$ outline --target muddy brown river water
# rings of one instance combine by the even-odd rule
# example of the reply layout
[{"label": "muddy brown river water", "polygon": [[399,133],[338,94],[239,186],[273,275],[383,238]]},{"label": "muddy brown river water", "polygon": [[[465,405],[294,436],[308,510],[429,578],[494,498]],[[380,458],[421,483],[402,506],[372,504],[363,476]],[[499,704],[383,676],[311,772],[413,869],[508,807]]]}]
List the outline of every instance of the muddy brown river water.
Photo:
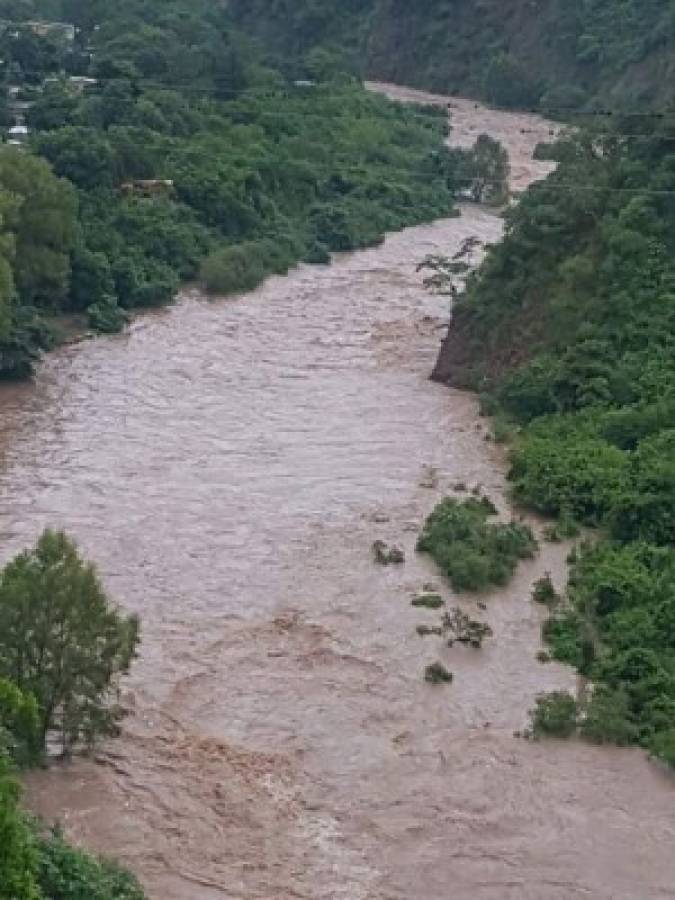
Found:
[{"label": "muddy brown river water", "polygon": [[[467,206],[460,217],[393,235],[381,247],[337,258],[331,267],[302,267],[239,299],[212,303],[188,289],[175,307],[138,319],[128,333],[60,350],[46,359],[35,383],[2,391],[0,483],[5,557],[34,540],[45,524],[67,528],[98,563],[110,593],[144,620],[143,651],[124,690],[130,712],[122,737],[100,749],[96,757],[29,777],[28,802],[44,816],[60,819],[74,840],[117,857],[140,875],[152,900],[575,900],[654,900],[675,897],[675,794],[671,780],[636,752],[561,743],[534,744],[515,738],[537,691],[575,685],[571,671],[537,662],[541,613],[528,599],[531,582],[548,569],[563,581],[565,548],[545,545],[537,560],[522,566],[509,588],[485,598],[494,635],[482,652],[442,648],[437,638],[420,639],[414,627],[438,616],[409,606],[412,592],[432,580],[452,599],[430,562],[413,554],[417,527],[436,502],[458,482],[482,486],[506,510],[503,453],[486,439],[474,398],[428,382],[447,312],[445,299],[425,294],[414,266],[426,253],[454,251],[468,235],[495,242],[502,222],[490,212]],[[454,139],[464,144],[486,129],[509,146],[518,187],[543,173],[530,159],[534,144],[549,133],[548,123],[456,102]],[[375,567],[369,549],[375,538],[402,543],[408,555],[405,567]],[[456,674],[453,686],[433,688],[423,683],[423,666],[439,658]],[[421,98],[415,92],[386,88],[401,98]]]}]

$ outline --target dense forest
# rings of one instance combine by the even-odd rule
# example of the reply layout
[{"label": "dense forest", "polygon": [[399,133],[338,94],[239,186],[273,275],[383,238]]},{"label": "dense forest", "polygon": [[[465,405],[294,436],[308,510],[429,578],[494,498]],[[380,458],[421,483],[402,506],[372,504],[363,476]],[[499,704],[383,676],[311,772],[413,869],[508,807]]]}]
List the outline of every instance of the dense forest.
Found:
[{"label": "dense forest", "polygon": [[603,105],[637,106],[644,103],[663,104],[672,101],[675,40],[675,4],[670,0],[447,0],[412,3],[405,0],[315,0],[309,4],[289,0],[232,0],[231,6],[238,22],[274,51],[281,65],[301,73],[318,47],[337,55],[362,75],[448,93],[475,96],[501,106],[543,106],[557,111]]},{"label": "dense forest", "polygon": [[316,52],[312,58],[311,79],[288,80],[232,28],[225,6],[199,1],[152,3],[130,0],[120,4],[15,2],[0,3],[0,17],[23,20],[50,13],[77,27],[71,39],[60,33],[36,35],[30,27],[3,26],[1,42],[5,89],[19,99],[7,102],[6,117],[21,104],[30,134],[30,147],[0,149],[0,213],[3,227],[0,249],[0,368],[5,375],[27,375],[37,349],[51,340],[50,321],[57,312],[87,316],[91,327],[110,332],[121,328],[130,310],[171,301],[180,283],[200,276],[212,292],[224,293],[253,288],[269,273],[284,273],[296,262],[326,263],[330,253],[378,243],[385,232],[450,213],[462,154],[444,147],[448,121],[440,109],[403,107],[366,93],[329,53]]}]

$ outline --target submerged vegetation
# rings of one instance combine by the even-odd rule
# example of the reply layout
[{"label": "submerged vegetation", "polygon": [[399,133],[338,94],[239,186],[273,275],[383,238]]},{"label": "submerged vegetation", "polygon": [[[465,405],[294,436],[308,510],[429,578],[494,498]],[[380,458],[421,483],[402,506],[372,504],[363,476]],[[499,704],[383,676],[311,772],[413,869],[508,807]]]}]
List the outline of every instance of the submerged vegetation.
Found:
[{"label": "submerged vegetation", "polygon": [[497,511],[488,499],[484,497],[480,499],[472,498],[460,502],[453,498],[446,498],[438,504],[426,521],[417,545],[419,551],[429,553],[450,580],[456,591],[479,591],[492,586],[504,585],[513,573],[519,560],[533,557],[536,550],[536,542],[528,526],[514,522],[507,524],[487,522]]}]

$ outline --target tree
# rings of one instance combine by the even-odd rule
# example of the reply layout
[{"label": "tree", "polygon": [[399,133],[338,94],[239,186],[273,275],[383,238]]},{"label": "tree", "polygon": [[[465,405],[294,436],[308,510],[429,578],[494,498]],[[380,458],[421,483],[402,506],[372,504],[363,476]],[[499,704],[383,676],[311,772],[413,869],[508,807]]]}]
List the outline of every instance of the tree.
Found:
[{"label": "tree", "polygon": [[39,709],[41,745],[45,746],[48,734],[57,733],[64,753],[69,753],[80,741],[90,745],[98,736],[113,733],[120,712],[110,703],[118,687],[119,676],[128,671],[139,641],[139,622],[136,616],[125,616],[110,604],[94,567],[81,559],[76,544],[62,532],[45,530],[34,549],[22,552],[4,568],[0,576],[0,674],[35,696]]},{"label": "tree", "polygon": [[500,143],[486,134],[480,134],[473,147],[466,155],[460,169],[460,182],[466,183],[474,201],[499,206],[508,200],[510,167],[508,153]]},{"label": "tree", "polygon": [[60,129],[56,132],[41,134],[37,140],[37,149],[52,165],[56,174],[69,179],[80,189],[91,190],[101,187],[113,187],[114,151],[103,133],[94,128],[75,126]]},{"label": "tree", "polygon": [[0,152],[0,187],[20,200],[7,215],[7,224],[16,235],[16,252],[14,264],[14,279],[21,299],[25,305],[58,306],[67,294],[70,269],[70,252],[73,242],[78,200],[71,185],[55,176],[51,168],[45,161],[11,148]]}]

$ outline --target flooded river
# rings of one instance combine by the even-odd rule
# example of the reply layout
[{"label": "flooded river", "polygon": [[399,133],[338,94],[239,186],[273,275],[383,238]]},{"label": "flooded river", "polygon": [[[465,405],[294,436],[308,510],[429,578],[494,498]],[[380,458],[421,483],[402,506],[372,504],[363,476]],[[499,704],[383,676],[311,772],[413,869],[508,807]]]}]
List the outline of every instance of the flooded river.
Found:
[{"label": "flooded river", "polygon": [[[637,753],[565,743],[532,744],[515,737],[538,690],[575,686],[572,672],[537,662],[541,613],[528,599],[532,581],[548,569],[562,582],[565,548],[546,545],[537,561],[523,565],[509,588],[486,598],[487,612],[464,603],[489,621],[495,633],[482,652],[443,648],[438,638],[418,638],[414,628],[439,616],[410,606],[411,593],[432,580],[452,599],[430,562],[413,554],[417,528],[437,500],[460,483],[482,487],[505,509],[503,453],[486,439],[474,398],[428,382],[447,314],[446,301],[424,292],[414,265],[429,252],[454,252],[468,236],[498,240],[502,222],[489,212],[467,206],[461,216],[389,237],[382,247],[338,258],[331,267],[302,267],[242,298],[213,303],[188,290],[175,307],[138,319],[128,333],[62,349],[46,360],[35,383],[3,390],[0,444],[4,556],[33,541],[45,525],[65,527],[97,563],[113,597],[144,620],[142,652],[124,691],[130,713],[121,738],[100,749],[95,759],[33,775],[28,782],[29,801],[43,815],[61,820],[74,840],[118,857],[140,875],[152,900],[573,900],[642,900],[675,897],[675,794],[669,779]],[[464,143],[486,129],[510,147],[517,187],[542,173],[530,153],[550,127],[529,117],[492,112],[457,100],[454,139]],[[370,547],[376,537],[405,546],[407,564],[383,569],[373,564]],[[423,683],[423,667],[438,658],[456,674],[452,686],[433,688]]]}]

